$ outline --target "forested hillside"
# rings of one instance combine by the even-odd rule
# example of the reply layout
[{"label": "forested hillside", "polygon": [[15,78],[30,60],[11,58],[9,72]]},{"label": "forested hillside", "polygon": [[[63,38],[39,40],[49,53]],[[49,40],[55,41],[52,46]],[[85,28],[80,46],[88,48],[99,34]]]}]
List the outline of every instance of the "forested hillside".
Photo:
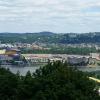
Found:
[{"label": "forested hillside", "polygon": [[83,43],[100,43],[100,34],[99,32],[91,33],[83,33],[85,34],[79,33],[81,34],[75,33],[65,33],[67,34],[63,33],[59,33],[59,34],[48,32],[41,32],[39,33],[19,33],[21,34],[17,33],[10,33],[12,34],[6,33],[0,33],[0,40],[2,43],[6,43],[10,42],[11,43],[15,42],[30,43],[36,42],[45,43],[60,43],[67,44],[65,43],[69,44],[68,43],[72,44]]},{"label": "forested hillside", "polygon": [[97,84],[88,78],[88,74],[82,72],[77,70],[77,69],[70,67],[65,63],[64,64],[60,62],[56,62],[52,63],[54,64],[50,63],[42,68],[38,69],[34,74],[32,74],[29,72],[27,72],[26,76],[20,76],[18,72],[16,75],[12,74],[9,70],[6,70],[2,68],[0,68],[0,100],[100,100],[100,97],[96,89],[95,88]]}]

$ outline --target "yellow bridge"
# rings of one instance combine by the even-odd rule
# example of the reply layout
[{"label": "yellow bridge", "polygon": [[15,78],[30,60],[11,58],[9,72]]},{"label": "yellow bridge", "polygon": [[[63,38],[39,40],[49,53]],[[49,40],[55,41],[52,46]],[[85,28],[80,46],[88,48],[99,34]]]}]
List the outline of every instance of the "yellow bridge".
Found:
[{"label": "yellow bridge", "polygon": [[89,77],[89,79],[94,81],[98,83],[100,83],[100,80],[93,77]]}]

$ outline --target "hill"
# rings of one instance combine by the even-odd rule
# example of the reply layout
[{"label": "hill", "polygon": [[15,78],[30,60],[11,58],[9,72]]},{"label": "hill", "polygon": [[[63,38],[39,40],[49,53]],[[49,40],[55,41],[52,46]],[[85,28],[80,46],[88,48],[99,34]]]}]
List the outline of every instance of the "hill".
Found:
[{"label": "hill", "polygon": [[29,43],[37,42],[44,43],[57,43],[68,44],[72,44],[87,43],[100,43],[100,32],[88,33],[80,33],[82,34],[74,33],[66,33],[66,34],[64,33],[60,34],[62,33],[58,34],[50,32],[40,32],[38,33],[11,33],[13,34],[9,33],[0,33],[0,41],[3,43],[8,43],[8,42],[12,43],[16,42]]}]

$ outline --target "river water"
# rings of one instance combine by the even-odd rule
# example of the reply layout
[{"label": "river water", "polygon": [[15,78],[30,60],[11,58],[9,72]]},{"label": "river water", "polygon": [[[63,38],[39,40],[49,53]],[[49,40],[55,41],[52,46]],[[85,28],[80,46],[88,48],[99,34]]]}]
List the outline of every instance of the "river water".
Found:
[{"label": "river water", "polygon": [[33,66],[23,67],[17,66],[5,65],[7,66],[2,66],[2,68],[4,68],[9,69],[12,73],[16,74],[18,72],[21,74],[19,75],[25,76],[28,71],[31,71],[29,72],[34,73],[38,68],[39,70],[40,66],[35,65],[37,66]]},{"label": "river water", "polygon": [[[7,65],[5,66],[1,66],[4,68],[9,69],[12,73],[16,74],[18,72],[21,74],[19,75],[25,76],[28,71],[31,71],[29,72],[34,73],[37,69],[41,68],[39,67],[44,65],[35,65],[27,67],[21,67],[15,66]],[[85,72],[87,71],[88,72],[94,72],[95,71],[100,72],[100,66],[96,66],[98,67],[91,67],[93,68],[87,67],[79,67],[78,69]]]},{"label": "river water", "polygon": [[86,72],[86,71],[89,72],[100,71],[100,66],[95,66],[97,67],[80,67],[79,70]]}]

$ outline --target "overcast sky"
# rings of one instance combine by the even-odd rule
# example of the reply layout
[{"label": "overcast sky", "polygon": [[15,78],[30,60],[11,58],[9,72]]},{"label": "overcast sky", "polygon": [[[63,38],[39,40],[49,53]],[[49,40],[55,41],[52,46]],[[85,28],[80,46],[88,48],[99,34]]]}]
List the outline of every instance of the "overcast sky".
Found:
[{"label": "overcast sky", "polygon": [[95,32],[100,31],[100,0],[0,0],[0,32],[33,32],[48,31],[60,33],[63,32]]}]

